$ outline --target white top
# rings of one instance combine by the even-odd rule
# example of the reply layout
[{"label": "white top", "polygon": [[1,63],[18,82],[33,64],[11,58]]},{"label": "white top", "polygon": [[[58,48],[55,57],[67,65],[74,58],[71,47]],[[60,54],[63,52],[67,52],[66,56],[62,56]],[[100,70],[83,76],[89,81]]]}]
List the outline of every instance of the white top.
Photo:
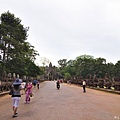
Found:
[{"label": "white top", "polygon": [[22,82],[21,85],[22,88],[25,88],[26,83],[24,82]]},{"label": "white top", "polygon": [[86,85],[86,83],[87,82],[83,81],[83,85]]}]

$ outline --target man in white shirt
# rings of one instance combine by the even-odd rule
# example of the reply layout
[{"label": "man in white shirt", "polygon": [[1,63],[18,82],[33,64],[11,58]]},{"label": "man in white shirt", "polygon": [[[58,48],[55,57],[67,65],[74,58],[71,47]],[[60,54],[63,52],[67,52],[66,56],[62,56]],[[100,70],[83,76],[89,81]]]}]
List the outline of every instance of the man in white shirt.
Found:
[{"label": "man in white shirt", "polygon": [[83,81],[83,91],[85,94],[86,90],[86,83],[84,79]]}]

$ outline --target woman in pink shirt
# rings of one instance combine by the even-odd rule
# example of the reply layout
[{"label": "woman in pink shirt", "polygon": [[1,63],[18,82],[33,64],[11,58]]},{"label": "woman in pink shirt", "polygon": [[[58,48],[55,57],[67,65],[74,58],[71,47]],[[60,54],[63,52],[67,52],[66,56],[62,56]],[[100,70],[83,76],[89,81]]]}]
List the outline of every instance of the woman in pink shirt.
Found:
[{"label": "woman in pink shirt", "polygon": [[26,100],[25,98],[26,103],[30,103],[30,94],[32,94],[32,83],[30,81],[28,84],[27,82],[26,89]]}]

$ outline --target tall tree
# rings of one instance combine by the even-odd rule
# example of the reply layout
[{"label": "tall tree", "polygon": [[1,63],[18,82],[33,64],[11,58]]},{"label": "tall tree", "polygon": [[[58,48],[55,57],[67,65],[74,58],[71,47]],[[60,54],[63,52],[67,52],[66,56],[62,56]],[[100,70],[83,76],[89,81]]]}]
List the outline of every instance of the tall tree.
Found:
[{"label": "tall tree", "polygon": [[91,75],[93,75],[93,73],[94,61],[93,56],[87,55],[82,55],[77,57],[75,62],[76,74],[78,76],[84,77],[85,78]]},{"label": "tall tree", "polygon": [[[34,51],[34,45],[33,47],[30,43],[26,42],[27,38],[28,37],[27,32],[29,29],[29,27],[25,27],[21,24],[21,20],[19,18],[15,17],[15,15],[10,13],[9,11],[5,12],[6,13],[1,14],[0,21],[0,50],[1,66],[3,69],[1,70],[9,71],[13,71],[13,69],[17,71],[16,72],[20,73],[20,70],[18,69],[26,69],[25,65],[26,61],[26,59],[29,59],[31,62],[34,62],[36,54],[37,55],[39,55],[35,49]],[[30,63],[32,64],[34,63]]]},{"label": "tall tree", "polygon": [[120,61],[117,61],[116,65],[115,63],[115,75],[116,77],[120,77]]},{"label": "tall tree", "polygon": [[1,57],[3,62],[8,62],[14,55],[14,57],[18,57],[22,50],[21,49],[24,43],[27,38],[27,34],[28,28],[24,28],[23,25],[20,24],[21,20],[20,19],[15,17],[13,13],[12,15],[9,11],[7,12],[2,14],[0,18],[1,22],[0,27],[0,43],[1,53]]},{"label": "tall tree", "polygon": [[66,66],[67,64],[67,59],[61,59],[63,60],[59,60],[58,63],[62,68]]}]

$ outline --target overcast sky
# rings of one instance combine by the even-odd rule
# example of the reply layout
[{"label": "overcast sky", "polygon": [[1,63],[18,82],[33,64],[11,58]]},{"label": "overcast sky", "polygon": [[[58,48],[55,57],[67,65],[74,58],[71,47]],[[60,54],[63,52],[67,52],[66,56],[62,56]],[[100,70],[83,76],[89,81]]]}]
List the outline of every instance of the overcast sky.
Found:
[{"label": "overcast sky", "polygon": [[95,58],[101,57],[106,59],[108,63],[109,62],[116,63],[120,58],[120,0],[0,0],[0,12],[1,14],[8,11],[12,13],[17,17],[21,18],[24,27],[30,26],[29,33],[28,31],[29,36],[27,41],[33,45],[40,55],[40,57],[37,57],[37,62],[40,66],[40,58],[45,57],[51,61],[53,65],[57,65],[57,61],[61,59],[73,60],[77,57],[84,54],[91,55]]}]

